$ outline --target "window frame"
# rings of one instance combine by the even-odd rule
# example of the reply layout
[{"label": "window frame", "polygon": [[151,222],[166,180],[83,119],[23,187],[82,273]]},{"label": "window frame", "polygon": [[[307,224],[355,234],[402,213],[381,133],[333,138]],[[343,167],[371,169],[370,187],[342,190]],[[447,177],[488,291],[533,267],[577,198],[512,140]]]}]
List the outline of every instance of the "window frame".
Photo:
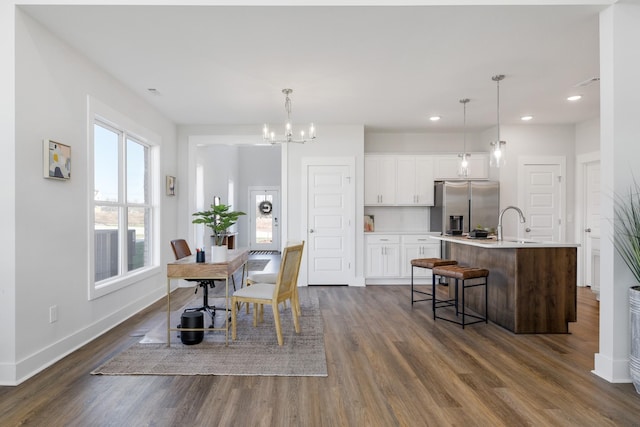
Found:
[{"label": "window frame", "polygon": [[[92,97],[88,96],[87,138],[88,226],[88,299],[92,300],[104,296],[161,273],[159,254],[160,227],[159,196],[159,136],[137,124],[131,119]],[[119,237],[126,233],[121,230],[127,226],[126,214],[129,208],[148,207],[150,215],[148,229],[148,241],[149,261],[148,265],[131,271],[123,271],[119,274],[100,281],[95,282],[95,207],[106,205],[117,206],[120,213],[118,223]],[[96,203],[94,192],[95,185],[94,176],[94,128],[96,124],[121,134],[119,144],[118,162],[119,194],[125,199],[115,202],[101,201]],[[126,172],[125,151],[121,149],[127,145],[128,138],[149,148],[149,199],[147,203],[134,203],[127,200]],[[126,265],[126,239],[119,238],[119,254],[118,261],[120,266]]]}]

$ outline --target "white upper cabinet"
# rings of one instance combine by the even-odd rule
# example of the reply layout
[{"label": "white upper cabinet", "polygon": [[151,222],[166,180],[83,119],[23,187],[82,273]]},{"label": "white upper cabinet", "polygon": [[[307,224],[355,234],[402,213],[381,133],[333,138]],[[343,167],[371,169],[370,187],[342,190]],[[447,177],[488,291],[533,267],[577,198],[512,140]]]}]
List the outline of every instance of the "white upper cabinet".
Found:
[{"label": "white upper cabinet", "polygon": [[396,185],[397,190],[396,195],[396,204],[401,205],[413,205],[432,206],[434,202],[433,160],[431,156],[397,156],[396,159],[397,180]]},{"label": "white upper cabinet", "polygon": [[432,156],[394,155],[365,155],[365,205],[413,205],[432,206],[434,202],[434,194],[433,161]]},{"label": "white upper cabinet", "polygon": [[432,156],[434,163],[434,180],[446,180],[469,179],[489,179],[489,153],[471,153],[469,160],[469,176],[465,178],[458,177],[458,168],[460,160],[457,154],[437,155]]},{"label": "white upper cabinet", "polygon": [[365,205],[395,205],[396,180],[396,165],[394,156],[380,155],[366,156],[365,157]]}]

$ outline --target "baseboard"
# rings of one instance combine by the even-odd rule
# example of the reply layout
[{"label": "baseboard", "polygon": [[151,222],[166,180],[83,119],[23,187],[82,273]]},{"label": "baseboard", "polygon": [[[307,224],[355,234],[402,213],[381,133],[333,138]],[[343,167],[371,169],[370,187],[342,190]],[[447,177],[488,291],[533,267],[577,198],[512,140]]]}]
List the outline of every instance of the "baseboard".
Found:
[{"label": "baseboard", "polygon": [[19,361],[14,365],[0,365],[0,385],[18,385],[80,348],[162,298],[166,298],[166,288],[162,286],[157,289],[123,307],[119,310],[52,344],[30,355]]},{"label": "baseboard", "polygon": [[629,359],[613,359],[600,353],[596,353],[594,361],[594,369],[592,373],[602,378],[611,383],[631,383]]}]

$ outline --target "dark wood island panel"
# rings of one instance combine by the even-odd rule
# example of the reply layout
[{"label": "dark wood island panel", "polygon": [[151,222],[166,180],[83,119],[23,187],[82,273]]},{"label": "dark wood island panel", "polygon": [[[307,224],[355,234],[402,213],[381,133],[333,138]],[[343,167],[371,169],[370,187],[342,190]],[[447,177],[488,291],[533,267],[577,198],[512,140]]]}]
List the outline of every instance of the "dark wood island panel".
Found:
[{"label": "dark wood island panel", "polygon": [[[457,260],[459,264],[485,268],[490,270],[489,281],[489,303],[488,316],[490,320],[515,333],[568,333],[568,323],[576,321],[577,292],[576,287],[576,263],[577,247],[558,247],[486,248],[463,244],[448,242],[451,258]],[[468,307],[477,312],[484,312],[484,297],[471,289],[467,297]]]}]

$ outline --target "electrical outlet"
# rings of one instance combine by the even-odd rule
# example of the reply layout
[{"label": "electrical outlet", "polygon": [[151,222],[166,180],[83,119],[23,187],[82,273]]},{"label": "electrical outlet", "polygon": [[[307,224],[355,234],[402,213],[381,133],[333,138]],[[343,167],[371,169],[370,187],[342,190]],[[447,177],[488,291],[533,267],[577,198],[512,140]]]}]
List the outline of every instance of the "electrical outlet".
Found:
[{"label": "electrical outlet", "polygon": [[53,323],[57,321],[58,319],[58,309],[57,305],[54,305],[50,307],[49,315],[50,317],[50,323]]}]

